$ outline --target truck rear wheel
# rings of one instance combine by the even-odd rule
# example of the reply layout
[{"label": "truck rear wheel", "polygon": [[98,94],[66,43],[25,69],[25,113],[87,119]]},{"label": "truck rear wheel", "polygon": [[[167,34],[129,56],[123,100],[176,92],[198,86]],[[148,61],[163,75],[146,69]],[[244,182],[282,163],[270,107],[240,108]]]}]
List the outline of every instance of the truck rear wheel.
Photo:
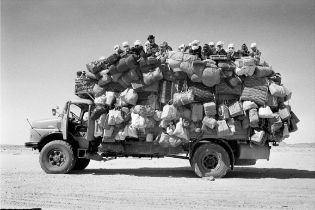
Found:
[{"label": "truck rear wheel", "polygon": [[205,143],[207,144],[203,144],[197,148],[190,162],[191,162],[191,166],[197,176],[202,177],[207,177],[212,176],[215,178],[220,178],[224,176],[226,174],[230,167],[230,159],[228,154],[224,148],[219,145],[210,143]]},{"label": "truck rear wheel", "polygon": [[83,170],[89,165],[90,159],[82,158],[77,158],[76,160],[75,167],[74,165],[73,170]]},{"label": "truck rear wheel", "polygon": [[51,174],[64,174],[70,172],[75,165],[76,161],[72,146],[67,142],[59,140],[55,140],[46,144],[43,148],[40,153],[39,160],[41,167],[46,173]]}]

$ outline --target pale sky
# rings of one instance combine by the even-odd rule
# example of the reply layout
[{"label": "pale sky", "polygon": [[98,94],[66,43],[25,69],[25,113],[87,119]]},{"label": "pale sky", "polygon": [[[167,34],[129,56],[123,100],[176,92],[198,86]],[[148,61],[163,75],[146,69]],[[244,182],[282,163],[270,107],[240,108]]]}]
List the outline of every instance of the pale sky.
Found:
[{"label": "pale sky", "polygon": [[166,1],[143,0],[139,1],[95,0],[84,1],[76,0],[1,0],[1,113],[0,118],[1,144],[22,144],[29,140],[29,126],[26,121],[26,117],[32,120],[47,118],[51,116],[51,108],[57,105],[62,107],[66,100],[73,97],[75,74],[77,70],[85,70],[85,64],[94,59],[112,54],[113,46],[126,40],[132,43],[138,38],[144,43],[148,34],[155,34],[157,44],[166,40],[173,48],[196,39],[200,40],[202,44],[211,41],[224,41],[225,47],[232,42],[238,49],[243,42],[249,43],[256,42],[265,60],[272,65],[274,70],[282,74],[283,84],[294,92],[290,104],[301,121],[298,125],[299,130],[284,141],[290,143],[315,142],[313,130],[315,125],[315,0],[267,0],[185,1],[178,0]]}]

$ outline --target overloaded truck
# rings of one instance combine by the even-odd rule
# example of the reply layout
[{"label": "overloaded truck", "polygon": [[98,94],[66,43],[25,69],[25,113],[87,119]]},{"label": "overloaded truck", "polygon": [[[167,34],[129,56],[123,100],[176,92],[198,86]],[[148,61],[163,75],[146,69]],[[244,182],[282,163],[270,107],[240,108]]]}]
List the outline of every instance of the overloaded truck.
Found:
[{"label": "overloaded truck", "polygon": [[[169,157],[187,159],[196,175],[200,177],[212,176],[216,178],[225,176],[228,171],[239,165],[255,165],[257,159],[269,159],[271,146],[277,144],[297,129],[298,119],[285,102],[290,99],[291,93],[281,82],[281,76],[273,71],[266,63],[257,62],[254,58],[245,57],[234,61],[229,60],[224,56],[215,56],[210,59],[202,60],[186,53],[170,51],[165,58],[138,59],[135,55],[117,59],[114,63],[112,57],[87,64],[88,70],[78,73],[76,81],[75,93],[77,97],[71,100],[67,101],[59,116],[51,119],[36,121],[32,122],[30,140],[24,145],[40,151],[39,160],[42,169],[47,173],[67,173],[85,169],[91,160],[104,161],[121,157],[137,157],[156,158]],[[126,81],[124,75],[129,74],[131,70],[136,70],[137,77]],[[146,76],[151,72],[149,80]],[[186,73],[179,76],[178,72]]]}]

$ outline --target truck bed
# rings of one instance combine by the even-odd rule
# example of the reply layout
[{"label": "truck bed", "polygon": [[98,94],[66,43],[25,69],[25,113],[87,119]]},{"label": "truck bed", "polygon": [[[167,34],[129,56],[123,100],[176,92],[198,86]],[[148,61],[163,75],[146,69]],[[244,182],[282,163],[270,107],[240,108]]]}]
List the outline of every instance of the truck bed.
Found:
[{"label": "truck bed", "polygon": [[141,157],[145,156],[152,157],[162,157],[167,155],[171,155],[185,153],[185,152],[182,146],[174,147],[163,147],[160,145],[153,142],[138,141],[132,140],[126,140],[128,141],[114,142],[103,142],[99,148],[99,152],[103,154],[105,156],[130,156]]}]

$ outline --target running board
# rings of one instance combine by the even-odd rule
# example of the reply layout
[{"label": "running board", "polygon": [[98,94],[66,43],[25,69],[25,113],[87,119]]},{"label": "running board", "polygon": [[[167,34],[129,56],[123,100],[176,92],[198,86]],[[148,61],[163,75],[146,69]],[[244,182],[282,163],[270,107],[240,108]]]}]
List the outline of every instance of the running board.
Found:
[{"label": "running board", "polygon": [[104,157],[101,155],[97,153],[90,153],[86,150],[88,149],[78,149],[77,153],[77,157],[79,158],[83,158],[97,161],[108,161],[114,159],[116,158],[108,158]]},{"label": "running board", "polygon": [[185,156],[171,155],[166,155],[166,157],[169,157],[181,159],[189,159],[189,157]]}]

